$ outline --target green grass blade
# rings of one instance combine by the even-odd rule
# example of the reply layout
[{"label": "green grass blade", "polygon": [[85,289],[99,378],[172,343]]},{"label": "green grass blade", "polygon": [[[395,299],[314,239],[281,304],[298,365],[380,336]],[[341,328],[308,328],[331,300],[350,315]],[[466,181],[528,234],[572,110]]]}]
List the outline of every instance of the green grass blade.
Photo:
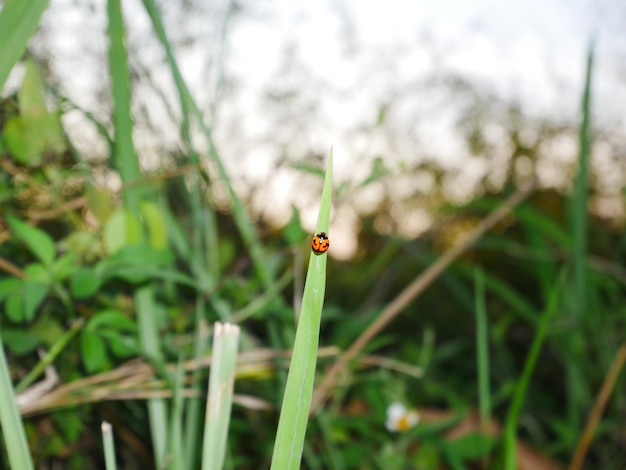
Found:
[{"label": "green grass blade", "polygon": [[[195,254],[188,261],[198,275],[209,281],[205,286],[207,291],[213,290],[214,285],[219,275],[219,252],[216,213],[204,204],[201,173],[197,172],[189,176],[194,179],[189,188],[189,199],[194,228],[193,243]],[[163,47],[179,96],[182,122],[180,127],[180,131],[190,162],[195,165],[199,165],[200,159],[194,147],[191,136],[190,109],[194,104],[175,60],[172,48],[167,36],[159,10],[154,0],[143,0],[144,7],[152,22],[156,34]]]},{"label": "green grass blade", "polygon": [[240,330],[237,325],[216,323],[215,328],[208,392],[208,399],[205,424],[202,470],[219,470],[223,468],[226,451],[226,445],[231,412],[234,381]]},{"label": "green grass blade", "polygon": [[275,282],[273,273],[269,268],[263,248],[256,234],[254,225],[247,214],[243,203],[237,196],[233,188],[228,174],[220,157],[213,140],[212,131],[205,123],[203,115],[192,96],[183,78],[174,56],[154,0],[143,0],[144,7],[150,16],[158,38],[162,44],[178,91],[185,119],[190,115],[196,120],[207,141],[209,148],[209,156],[214,164],[220,178],[229,194],[232,214],[243,241],[249,252],[254,266],[255,271],[263,283],[265,289],[270,289]]},{"label": "green grass blade", "polygon": [[[141,173],[132,138],[133,123],[131,117],[130,76],[127,65],[127,55],[124,43],[124,28],[120,0],[108,0],[109,27],[107,32],[110,44],[109,55],[113,102],[113,113],[115,132],[115,165],[119,172],[123,183],[127,184],[140,178]],[[164,363],[155,316],[156,306],[154,298],[154,287],[149,285],[138,288],[134,296],[139,328],[139,339],[143,355],[155,363],[157,370],[164,369]],[[168,425],[166,401],[162,398],[151,398],[148,403],[152,441],[157,468],[164,468],[167,449],[167,434],[170,429]],[[123,192],[124,203],[129,212],[135,214],[139,213],[139,205],[144,188],[131,185]]]},{"label": "green grass blade", "polygon": [[[165,364],[161,351],[155,312],[154,289],[151,285],[137,289],[135,296],[135,302],[139,327],[139,338],[143,354],[150,360],[157,363],[157,366]],[[150,425],[155,457],[158,463],[157,467],[162,469],[166,457],[169,426],[167,416],[168,411],[165,399],[161,398],[152,398],[147,401],[150,420]]]},{"label": "green grass blade", "polygon": [[36,30],[38,24],[43,13],[48,6],[49,0],[7,0],[2,7],[0,14],[0,91],[2,90],[7,79],[13,67],[22,56],[26,49],[27,43]]},{"label": "green grass blade", "polygon": [[586,274],[587,266],[587,207],[589,188],[590,128],[590,96],[593,62],[593,50],[590,46],[587,59],[586,77],[582,107],[582,120],[579,133],[580,147],[577,178],[575,184],[575,193],[572,210],[572,228],[575,288],[573,293],[576,297],[577,315],[583,315],[586,309],[587,278]]},{"label": "green grass blade", "polygon": [[571,289],[572,293],[568,307],[572,312],[575,326],[567,339],[567,347],[571,355],[571,359],[567,364],[568,416],[570,428],[577,429],[582,425],[583,414],[591,397],[588,387],[584,379],[579,365],[585,354],[585,340],[582,333],[585,322],[585,317],[588,307],[588,295],[593,284],[588,282],[587,269],[587,232],[588,228],[587,217],[587,212],[589,188],[589,165],[590,153],[591,87],[593,63],[593,46],[590,46],[587,58],[586,69],[586,75],[582,103],[582,118],[579,133],[580,145],[578,167],[571,209],[571,236],[573,240],[573,285]]},{"label": "green grass blade", "polygon": [[174,375],[172,415],[170,421],[171,431],[169,435],[170,442],[168,456],[168,468],[172,470],[182,470],[189,467],[185,464],[188,458],[184,451],[183,436],[183,424],[184,402],[183,396],[185,376],[184,361],[182,355],[180,355]]},{"label": "green grass blade", "polygon": [[[203,416],[204,406],[201,398],[190,398],[186,402],[185,419],[185,454],[187,457],[187,469],[198,469],[200,462],[199,446],[202,441],[202,436]],[[204,302],[197,298],[195,310],[195,325],[193,345],[193,359],[199,361],[204,357],[209,349],[209,328],[207,323],[204,319]],[[203,396],[204,390],[201,381],[204,371],[199,370],[192,372],[190,390],[196,392],[199,397]]]},{"label": "green grass blade", "polygon": [[475,292],[476,335],[477,353],[477,362],[479,393],[479,403],[481,426],[483,430],[487,430],[491,417],[490,371],[488,323],[487,314],[485,303],[485,289],[484,278],[482,270],[476,270],[475,275]]},{"label": "green grass blade", "polygon": [[[272,470],[287,470],[300,468],[302,454],[312,395],[319,337],[321,314],[325,291],[327,254],[318,255],[311,254],[304,288],[301,311],[299,317],[292,357],[282,404],[271,467]],[[316,228],[316,232],[323,231],[328,233],[332,192],[332,150],[329,158]]]},{"label": "green grass blade", "polygon": [[562,271],[550,294],[546,308],[543,313],[536,332],[527,357],[522,374],[516,386],[511,404],[508,411],[504,429],[504,452],[505,470],[517,470],[517,465],[516,447],[517,441],[517,425],[521,411],[534,369],[538,360],[549,327],[550,321],[559,308],[562,295],[564,282],[566,271]]},{"label": "green grass blade", "polygon": [[33,469],[33,465],[30,454],[23,426],[16,403],[8,366],[1,337],[0,338],[0,425],[4,439],[10,465],[12,469],[28,470]]},{"label": "green grass blade", "polygon": [[41,375],[45,372],[46,367],[53,363],[56,358],[62,353],[70,342],[82,328],[84,324],[84,320],[80,319],[75,322],[70,329],[66,332],[51,346],[49,350],[41,359],[38,364],[33,367],[29,372],[19,383],[15,388],[15,393],[20,393],[28,387]]},{"label": "green grass blade", "polygon": [[107,422],[103,422],[101,426],[102,432],[104,453],[105,459],[105,466],[106,470],[117,470],[114,445],[112,428],[111,424]]},{"label": "green grass blade", "polygon": [[[110,44],[109,53],[109,61],[113,102],[113,119],[115,127],[115,140],[114,165],[118,170],[123,183],[127,184],[142,177],[132,138],[133,124],[131,113],[130,75],[127,67],[128,59],[124,41],[124,25],[122,16],[120,0],[108,0],[108,6],[109,26],[107,31]],[[139,207],[139,190],[135,185],[124,191],[124,203],[132,213],[138,213]]]}]

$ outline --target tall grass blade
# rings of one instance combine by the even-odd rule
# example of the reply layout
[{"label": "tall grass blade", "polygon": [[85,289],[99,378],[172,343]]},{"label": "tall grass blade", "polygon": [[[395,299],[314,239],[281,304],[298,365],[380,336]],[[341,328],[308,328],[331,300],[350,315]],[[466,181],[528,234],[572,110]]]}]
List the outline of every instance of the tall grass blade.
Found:
[{"label": "tall grass blade", "polygon": [[216,323],[215,328],[208,392],[208,399],[205,424],[206,423],[204,439],[202,470],[219,470],[223,468],[226,452],[226,445],[231,412],[236,363],[240,329],[236,325]]},{"label": "tall grass blade", "polygon": [[[287,470],[300,468],[305,436],[312,396],[320,329],[321,315],[325,291],[327,254],[317,255],[311,254],[304,288],[301,311],[299,317],[292,357],[282,404],[271,467],[272,470]],[[332,191],[332,151],[330,152],[316,229],[328,233]]]},{"label": "tall grass blade", "polygon": [[114,445],[112,428],[111,424],[107,422],[103,422],[101,426],[102,432],[103,441],[103,445],[105,460],[105,466],[106,470],[116,470],[117,468]]},{"label": "tall grass blade", "polygon": [[485,303],[485,289],[484,278],[482,270],[478,269],[475,273],[475,292],[476,334],[478,379],[479,403],[481,428],[487,431],[491,416],[490,370],[488,324],[487,313]]},{"label": "tall grass blade", "polygon": [[[113,104],[113,120],[115,128],[115,145],[112,166],[118,170],[123,183],[128,183],[140,179],[141,173],[139,164],[132,139],[133,123],[131,116],[131,110],[130,75],[127,67],[128,59],[124,41],[125,33],[120,0],[108,0],[109,27],[107,32],[110,44],[109,51],[109,59]],[[123,192],[125,206],[133,213],[138,213],[139,207],[139,192],[137,186],[132,185]]]},{"label": "tall grass blade", "polygon": [[517,441],[517,425],[522,408],[534,369],[538,360],[548,329],[550,321],[559,308],[562,297],[563,288],[566,272],[564,269],[561,273],[550,294],[546,308],[542,314],[539,324],[532,343],[520,378],[515,389],[512,401],[507,414],[504,431],[504,454],[505,470],[517,470],[517,453],[516,449]]},{"label": "tall grass blade", "polygon": [[174,375],[174,382],[172,412],[170,420],[171,431],[169,434],[170,443],[168,457],[168,468],[172,470],[182,470],[186,468],[190,468],[186,463],[190,456],[185,454],[184,439],[183,432],[183,424],[184,402],[183,397],[185,376],[184,361],[182,355],[179,358]]},{"label": "tall grass blade", "polygon": [[568,399],[568,412],[570,425],[574,430],[582,425],[582,414],[590,397],[579,366],[585,355],[584,338],[582,332],[585,322],[585,317],[588,307],[587,301],[589,285],[587,277],[587,211],[589,188],[589,165],[591,140],[590,135],[591,105],[591,90],[593,63],[593,46],[590,46],[586,64],[586,76],[582,104],[582,118],[579,133],[580,145],[578,167],[571,210],[572,223],[573,255],[573,285],[570,309],[573,313],[575,326],[569,336],[568,347],[571,358],[567,363]]},{"label": "tall grass blade", "polygon": [[10,465],[12,469],[28,470],[33,469],[33,465],[30,454],[23,426],[16,403],[8,365],[5,354],[2,340],[0,335],[0,426],[4,439]]},{"label": "tall grass blade", "polygon": [[0,12],[0,90],[1,92],[7,79],[13,67],[25,52],[28,41],[34,33],[40,20],[42,14],[48,6],[49,0],[6,0]]},{"label": "tall grass blade", "polygon": [[158,37],[164,48],[166,55],[180,98],[183,109],[183,113],[187,118],[187,113],[195,119],[205,137],[209,147],[209,156],[216,168],[219,176],[229,194],[232,214],[243,241],[250,254],[256,272],[262,282],[265,289],[270,289],[275,282],[273,273],[269,268],[263,248],[255,232],[255,228],[246,211],[243,203],[237,196],[233,188],[228,174],[220,157],[214,142],[211,129],[205,123],[203,114],[191,94],[181,74],[168,39],[154,0],[143,0],[144,7],[149,14]]},{"label": "tall grass blade", "polygon": [[[127,66],[127,55],[124,43],[124,28],[120,0],[108,0],[108,8],[109,26],[107,31],[110,43],[109,57],[114,109],[113,108],[115,132],[114,165],[118,170],[123,183],[127,184],[140,178],[141,173],[132,138],[133,123],[131,117],[130,75]],[[153,286],[149,285],[137,288],[134,297],[138,320],[140,345],[144,356],[156,364],[157,369],[163,369],[164,365],[156,322],[156,308]],[[168,427],[166,401],[162,398],[151,398],[148,402],[151,434],[157,468],[164,468],[167,450],[167,435]],[[134,185],[128,185],[123,195],[125,207],[132,214],[137,214],[144,188]]]},{"label": "tall grass blade", "polygon": [[[187,457],[187,469],[197,469],[200,465],[199,450],[202,441],[203,413],[205,409],[204,404],[201,398],[190,398],[186,401],[185,416],[185,454]],[[203,308],[204,302],[197,298],[195,310],[195,327],[193,345],[193,359],[199,360],[205,356],[209,348],[209,328],[207,322],[203,319],[204,312]],[[204,392],[200,379],[204,371],[199,370],[191,373],[191,381],[190,390],[197,392],[198,397],[202,396]]]},{"label": "tall grass blade", "polygon": [[587,249],[587,209],[589,188],[590,130],[591,95],[590,97],[593,63],[593,50],[591,46],[587,55],[586,76],[582,105],[582,120],[579,132],[579,140],[580,146],[578,166],[578,172],[575,183],[575,192],[572,210],[572,229],[574,264],[574,280],[575,288],[573,293],[576,298],[575,304],[578,316],[584,315],[586,309],[587,287],[587,259],[586,255]]}]

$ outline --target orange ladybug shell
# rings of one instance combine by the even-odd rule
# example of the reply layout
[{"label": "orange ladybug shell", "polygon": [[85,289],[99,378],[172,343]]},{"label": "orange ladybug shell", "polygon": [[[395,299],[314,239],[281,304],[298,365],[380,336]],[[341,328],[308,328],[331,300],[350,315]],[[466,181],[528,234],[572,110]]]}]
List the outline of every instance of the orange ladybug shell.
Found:
[{"label": "orange ladybug shell", "polygon": [[325,232],[320,232],[314,237],[311,243],[312,250],[317,256],[325,252],[329,249],[330,243],[328,236]]}]

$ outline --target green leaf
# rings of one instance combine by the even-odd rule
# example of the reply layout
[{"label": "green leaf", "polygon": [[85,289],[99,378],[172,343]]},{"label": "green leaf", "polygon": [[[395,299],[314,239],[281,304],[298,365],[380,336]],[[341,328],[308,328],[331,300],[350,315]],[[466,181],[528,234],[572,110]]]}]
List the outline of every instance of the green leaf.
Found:
[{"label": "green leaf", "polygon": [[51,267],[51,270],[53,281],[58,283],[62,282],[75,272],[77,268],[76,261],[76,256],[73,252],[65,255],[61,256],[54,261]]},{"label": "green leaf", "polygon": [[96,272],[93,268],[84,267],[75,271],[72,276],[70,284],[70,290],[73,297],[80,298],[86,298],[91,296],[99,290],[103,282],[103,280]]},{"label": "green leaf", "polygon": [[25,282],[23,288],[23,316],[26,321],[31,321],[34,317],[37,310],[47,295],[49,288],[47,284],[36,282]]},{"label": "green leaf", "polygon": [[40,229],[30,225],[12,216],[7,215],[6,219],[13,235],[19,240],[25,243],[31,252],[35,256],[46,266],[50,266],[55,256],[55,245],[53,240],[47,233]]},{"label": "green leaf", "polygon": [[104,227],[103,234],[103,242],[107,253],[114,254],[119,250],[130,245],[137,244],[143,240],[143,236],[141,224],[137,216],[124,209],[118,209],[110,216]]},{"label": "green leaf", "polygon": [[19,163],[31,166],[42,165],[45,153],[60,154],[66,151],[66,141],[58,113],[49,113],[47,109],[43,89],[43,81],[36,65],[31,59],[25,62],[25,74],[22,86],[18,92],[18,98],[20,115],[12,117],[6,123],[4,134],[4,139],[11,154]]},{"label": "green leaf", "polygon": [[136,356],[139,352],[139,344],[135,334],[134,336],[128,335],[107,334],[106,336],[110,350],[116,357],[125,358]]},{"label": "green leaf", "polygon": [[91,331],[97,331],[103,327],[108,327],[135,333],[137,328],[135,321],[119,310],[112,309],[108,309],[97,312],[91,319],[85,328]]},{"label": "green leaf", "polygon": [[81,333],[80,340],[80,344],[83,362],[87,371],[93,373],[101,370],[106,361],[106,347],[104,341],[97,335],[89,331],[85,330]]},{"label": "green leaf", "polygon": [[16,278],[8,278],[0,280],[0,302],[2,301],[10,295],[21,291],[22,281]]},{"label": "green leaf", "polygon": [[45,284],[52,284],[53,280],[52,280],[50,271],[41,263],[29,263],[24,270],[25,276],[25,280],[32,282],[37,282]]},{"label": "green leaf", "polygon": [[170,250],[158,250],[147,244],[125,246],[112,256],[101,261],[96,267],[97,274],[102,278],[120,278],[132,283],[142,283],[152,279],[162,279],[180,283],[195,287],[197,284],[194,279],[171,268],[175,257]]},{"label": "green leaf", "polygon": [[23,298],[21,286],[18,292],[14,292],[7,296],[5,306],[5,310],[8,318],[12,321],[16,323],[22,322],[24,318],[23,305]]},{"label": "green leaf", "polygon": [[41,339],[36,335],[31,332],[20,329],[13,329],[3,328],[2,333],[2,338],[9,350],[17,355],[24,355],[34,351],[41,343]]},{"label": "green leaf", "polygon": [[484,434],[475,433],[471,433],[450,441],[445,445],[450,454],[454,454],[459,459],[466,461],[477,460],[488,456],[494,448],[497,441],[495,437]]},{"label": "green leaf", "polygon": [[31,118],[46,115],[47,111],[43,90],[43,82],[36,65],[31,58],[25,61],[25,71],[22,85],[18,92],[18,99],[20,115]]},{"label": "green leaf", "polygon": [[36,30],[40,18],[49,3],[49,0],[31,0],[27,1],[19,0],[6,0],[0,12],[0,90],[2,90],[12,68],[22,56],[26,49],[27,42]]},{"label": "green leaf", "polygon": [[109,309],[100,311],[90,319],[86,327],[89,332],[96,335],[105,342],[113,354],[119,357],[127,357],[137,354],[139,350],[137,338],[137,327],[136,322],[125,314],[117,310]]},{"label": "green leaf", "polygon": [[148,201],[142,201],[140,204],[140,210],[144,221],[148,229],[149,241],[151,246],[157,249],[163,249],[167,248],[168,242],[167,229],[164,217],[156,204]]}]

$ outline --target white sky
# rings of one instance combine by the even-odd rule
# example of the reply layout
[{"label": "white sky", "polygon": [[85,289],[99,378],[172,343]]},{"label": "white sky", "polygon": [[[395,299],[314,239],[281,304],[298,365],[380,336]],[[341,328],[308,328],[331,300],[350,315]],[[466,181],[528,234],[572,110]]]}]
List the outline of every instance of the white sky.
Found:
[{"label": "white sky", "polygon": [[[626,100],[626,74],[622,64],[625,47],[615,55],[616,42],[599,11],[604,6],[612,7],[611,15],[626,21],[625,9],[616,7],[621,0],[571,0],[533,0],[524,2],[509,0],[388,0],[384,2],[369,0],[298,2],[291,0],[246,1],[226,35],[225,66],[228,78],[237,82],[236,95],[222,102],[219,122],[230,122],[235,131],[222,131],[220,146],[232,175],[249,173],[247,179],[258,184],[272,183],[267,199],[273,200],[272,209],[286,217],[293,202],[301,208],[306,225],[312,225],[317,210],[308,203],[318,195],[318,186],[303,188],[285,172],[270,176],[276,158],[279,127],[267,111],[266,90],[281,86],[302,87],[301,77],[309,81],[300,103],[305,113],[308,101],[318,105],[318,112],[307,116],[307,125],[297,137],[302,148],[322,153],[334,146],[337,182],[364,178],[370,168],[354,160],[356,153],[382,154],[391,161],[410,160],[412,142],[400,133],[418,128],[432,155],[437,155],[444,165],[453,166],[465,157],[458,134],[452,135],[451,113],[437,107],[443,98],[436,93],[416,95],[396,116],[399,133],[393,147],[379,136],[354,137],[354,126],[374,121],[379,106],[390,93],[406,93],[437,70],[442,73],[455,72],[508,101],[518,100],[530,114],[578,117],[587,47],[593,26],[600,31],[594,81],[594,108],[599,120],[611,122],[625,130],[623,104]],[[106,77],[106,64],[95,64],[89,53],[106,54],[104,0],[94,0],[87,16],[76,14],[73,0],[51,0],[51,10],[44,19],[53,41],[48,47],[60,56],[57,73],[65,84],[65,92],[92,112],[100,105],[96,94],[89,95],[89,84]],[[186,24],[177,24],[176,8],[168,2],[165,21],[173,39],[185,34],[199,41],[193,46],[179,50],[179,63],[192,90],[203,102],[212,99],[209,80],[219,36],[214,15],[225,8],[229,1],[206,1],[197,15],[185,18]],[[129,40],[144,41],[142,34],[152,34],[140,0],[124,0]],[[162,53],[147,46],[140,49],[141,57],[154,72],[153,79],[167,84],[169,71],[157,72]],[[298,67],[282,76],[288,49]],[[413,109],[422,107],[429,117],[412,125]],[[479,178],[483,169],[475,165],[467,168],[467,177]],[[62,54],[66,52],[76,63],[64,66]],[[340,214],[344,221],[355,221],[355,214]]]}]

